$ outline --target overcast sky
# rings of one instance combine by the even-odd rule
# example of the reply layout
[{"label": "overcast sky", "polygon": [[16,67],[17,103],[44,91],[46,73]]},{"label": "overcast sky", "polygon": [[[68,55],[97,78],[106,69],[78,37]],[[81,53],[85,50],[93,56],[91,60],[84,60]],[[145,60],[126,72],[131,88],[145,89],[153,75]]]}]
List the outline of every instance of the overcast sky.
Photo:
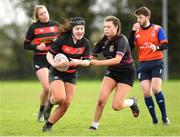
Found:
[{"label": "overcast sky", "polygon": [[0,26],[4,25],[5,24],[9,24],[13,22],[17,22],[18,24],[22,24],[29,19],[27,17],[25,14],[24,10],[21,8],[20,7],[16,9],[14,9],[12,2],[15,3],[19,1],[17,0],[0,0]]},{"label": "overcast sky", "polygon": [[[12,24],[10,23],[15,22],[20,25],[24,23],[25,22],[29,21],[27,15],[26,17],[25,11],[20,7],[16,8],[15,9],[13,4],[15,4],[20,0],[0,0],[0,26],[3,26],[5,24]],[[93,7],[92,5],[92,10],[97,13],[101,11],[105,11],[109,9],[109,0],[97,0],[96,4]]]}]

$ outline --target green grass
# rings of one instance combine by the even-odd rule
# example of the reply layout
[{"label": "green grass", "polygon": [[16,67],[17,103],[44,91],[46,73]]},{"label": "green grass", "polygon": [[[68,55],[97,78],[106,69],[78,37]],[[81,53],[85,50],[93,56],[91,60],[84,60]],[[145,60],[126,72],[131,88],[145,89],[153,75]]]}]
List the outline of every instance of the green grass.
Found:
[{"label": "green grass", "polygon": [[99,130],[95,132],[87,130],[91,123],[96,103],[99,93],[100,81],[77,81],[77,87],[76,94],[73,100],[72,104],[67,112],[62,119],[59,120],[53,127],[53,132],[47,133],[42,133],[41,131],[43,124],[36,121],[37,114],[39,106],[39,92],[41,88],[39,83],[36,81],[0,81],[0,136],[166,136],[180,136],[180,81],[169,81],[163,83],[163,88],[166,99],[167,109],[169,118],[171,122],[171,126],[166,126],[162,125],[160,112],[156,103],[156,110],[160,123],[156,126],[151,124],[151,119],[149,114],[145,106],[143,99],[142,93],[140,90],[138,82],[136,82],[132,91],[128,97],[134,96],[134,95],[138,97],[138,103],[140,107],[141,112],[138,118],[133,117],[129,108],[123,110],[118,112],[112,110],[111,105],[112,99],[112,95],[106,106],[104,111],[103,116],[100,122],[100,126]]}]

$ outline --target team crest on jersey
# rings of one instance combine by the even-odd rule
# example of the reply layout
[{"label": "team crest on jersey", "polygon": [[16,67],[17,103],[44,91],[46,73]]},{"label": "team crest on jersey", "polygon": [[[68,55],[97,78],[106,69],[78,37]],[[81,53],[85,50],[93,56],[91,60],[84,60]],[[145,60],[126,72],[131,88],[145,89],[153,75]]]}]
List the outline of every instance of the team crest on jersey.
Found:
[{"label": "team crest on jersey", "polygon": [[152,33],[152,37],[155,37],[155,30],[153,30]]},{"label": "team crest on jersey", "polygon": [[55,28],[53,27],[49,27],[49,30],[52,32],[56,31],[55,30]]},{"label": "team crest on jersey", "polygon": [[136,36],[136,40],[138,38],[140,38],[140,34],[137,34]]},{"label": "team crest on jersey", "polygon": [[77,54],[80,54],[82,52],[80,47],[79,49],[78,47],[77,52]]},{"label": "team crest on jersey", "polygon": [[39,32],[44,32],[44,30],[42,29],[40,29]]},{"label": "team crest on jersey", "polygon": [[109,51],[112,52],[114,52],[114,45],[110,45]]}]

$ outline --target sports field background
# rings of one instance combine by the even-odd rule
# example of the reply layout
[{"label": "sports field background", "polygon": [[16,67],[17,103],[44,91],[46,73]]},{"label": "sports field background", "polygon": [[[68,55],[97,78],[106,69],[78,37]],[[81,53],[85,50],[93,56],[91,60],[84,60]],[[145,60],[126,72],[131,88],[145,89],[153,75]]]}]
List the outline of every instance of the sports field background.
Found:
[{"label": "sports field background", "polygon": [[112,95],[110,98],[106,106],[104,111],[103,116],[100,122],[100,126],[98,131],[89,131],[88,128],[91,124],[96,102],[98,98],[99,93],[100,81],[90,81],[82,80],[77,82],[77,88],[76,93],[71,106],[65,115],[58,123],[54,125],[52,132],[48,133],[43,133],[41,132],[43,124],[36,121],[39,104],[39,92],[41,88],[39,83],[36,81],[0,81],[0,136],[180,136],[180,80],[172,81],[168,81],[163,83],[163,88],[166,99],[167,109],[168,115],[171,122],[171,126],[166,126],[162,125],[160,113],[157,104],[155,104],[159,120],[159,125],[152,125],[150,117],[144,103],[142,93],[139,86],[138,82],[134,83],[134,87],[129,96],[137,96],[140,109],[140,115],[137,119],[133,117],[129,108],[117,112],[111,109]]}]

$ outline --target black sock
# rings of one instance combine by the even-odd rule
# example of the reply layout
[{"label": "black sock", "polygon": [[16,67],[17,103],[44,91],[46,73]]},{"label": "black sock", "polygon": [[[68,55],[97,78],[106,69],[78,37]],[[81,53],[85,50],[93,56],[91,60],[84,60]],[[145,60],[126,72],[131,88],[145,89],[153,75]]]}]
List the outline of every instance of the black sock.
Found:
[{"label": "black sock", "polygon": [[53,105],[50,101],[50,98],[47,103],[47,105],[50,109],[51,107],[52,109]]},{"label": "black sock", "polygon": [[45,105],[41,105],[39,111],[42,112],[43,112],[43,111],[45,107]]},{"label": "black sock", "polygon": [[47,120],[46,124],[45,124],[47,128],[51,128],[53,125],[53,123],[51,123],[48,121]]}]

